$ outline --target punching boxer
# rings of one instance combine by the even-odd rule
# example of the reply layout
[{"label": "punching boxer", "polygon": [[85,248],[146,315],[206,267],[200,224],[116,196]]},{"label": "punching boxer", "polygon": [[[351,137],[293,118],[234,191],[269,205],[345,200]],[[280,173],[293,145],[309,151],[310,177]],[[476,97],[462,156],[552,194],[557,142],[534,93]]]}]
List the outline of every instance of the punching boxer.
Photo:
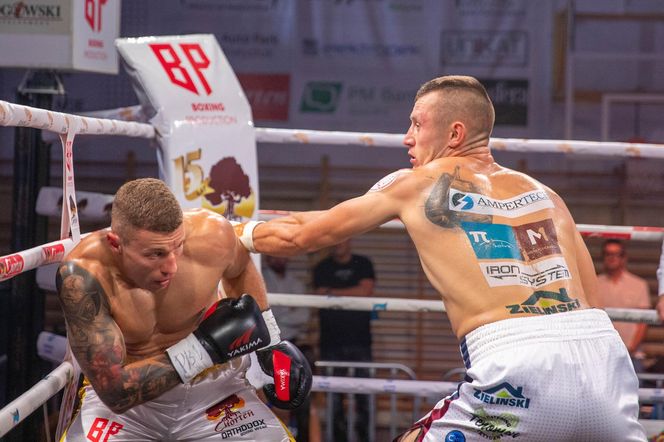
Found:
[{"label": "punching boxer", "polygon": [[528,176],[496,164],[488,145],[496,114],[485,88],[473,77],[445,76],[427,82],[417,91],[405,142],[413,169],[396,171],[380,180],[364,195],[341,203],[327,211],[305,212],[259,224],[254,221],[236,229],[247,249],[271,255],[286,256],[317,250],[372,229],[396,217],[402,220],[416,247],[426,275],[442,297],[467,369],[467,379],[454,394],[440,401],[432,411],[396,440],[403,441],[478,441],[513,438],[530,441],[574,440],[645,441],[645,434],[638,420],[638,383],[626,349],[605,312],[591,307],[596,306],[596,277],[590,255],[563,200],[555,192]]},{"label": "punching boxer", "polygon": [[[268,306],[264,285],[259,274],[226,218],[206,210],[183,211],[172,193],[162,181],[148,178],[128,182],[118,190],[113,202],[111,228],[90,234],[66,257],[57,274],[57,286],[66,321],[70,345],[87,381],[81,394],[81,407],[65,434],[65,441],[111,440],[134,441],[159,440],[259,440],[290,441],[292,437],[280,422],[258,398],[245,376],[250,358],[244,355],[253,353],[252,373],[262,381],[267,398],[277,407],[294,408],[305,400],[311,386],[311,372],[307,361],[295,346],[279,339],[279,329]],[[220,282],[226,297],[219,299]]]}]

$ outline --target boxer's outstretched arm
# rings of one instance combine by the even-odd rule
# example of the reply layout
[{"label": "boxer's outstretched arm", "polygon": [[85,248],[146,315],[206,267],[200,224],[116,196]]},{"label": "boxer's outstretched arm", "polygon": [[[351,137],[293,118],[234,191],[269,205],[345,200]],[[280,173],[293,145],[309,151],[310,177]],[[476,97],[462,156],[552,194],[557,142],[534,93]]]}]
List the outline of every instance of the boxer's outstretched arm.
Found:
[{"label": "boxer's outstretched arm", "polygon": [[225,233],[230,243],[228,247],[231,251],[231,260],[223,275],[222,281],[226,295],[233,298],[238,298],[245,293],[249,294],[255,299],[261,310],[266,310],[269,306],[265,285],[261,276],[246,250],[235,235],[233,228],[229,226],[228,231]]},{"label": "boxer's outstretched arm", "polygon": [[67,262],[60,266],[56,279],[60,300],[66,320],[69,342],[82,371],[91,383],[99,397],[110,409],[117,413],[122,413],[135,406],[155,398],[181,383],[180,379],[166,353],[139,361],[126,364],[126,350],[122,333],[111,315],[107,296],[101,285],[93,275],[73,262]]},{"label": "boxer's outstretched arm", "polygon": [[363,195],[343,202],[326,211],[301,212],[268,221],[257,226],[253,231],[253,246],[257,252],[277,256],[291,256],[314,251],[337,244],[351,237],[369,231],[398,216],[406,201],[414,196],[412,183],[397,182],[392,188],[381,191],[371,191]]}]

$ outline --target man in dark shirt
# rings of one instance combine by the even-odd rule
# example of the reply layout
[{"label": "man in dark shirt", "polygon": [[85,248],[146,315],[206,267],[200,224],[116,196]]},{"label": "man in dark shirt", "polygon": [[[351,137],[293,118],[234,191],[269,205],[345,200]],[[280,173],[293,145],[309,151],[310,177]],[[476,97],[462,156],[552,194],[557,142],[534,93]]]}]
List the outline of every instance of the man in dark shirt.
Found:
[{"label": "man in dark shirt", "polygon": [[[371,361],[371,331],[370,326],[371,312],[366,311],[333,310],[321,309],[319,313],[320,317],[320,359],[331,361]],[[372,262],[366,257],[352,254],[349,239],[334,247],[330,256],[322,261],[314,268],[313,283],[316,293],[342,296],[372,296],[375,278]],[[343,410],[339,395],[334,395],[334,441],[346,441],[346,427]],[[366,395],[358,396],[357,405],[358,418],[356,428],[360,440],[367,440],[368,403]],[[367,376],[366,370],[355,371],[358,376]]]}]

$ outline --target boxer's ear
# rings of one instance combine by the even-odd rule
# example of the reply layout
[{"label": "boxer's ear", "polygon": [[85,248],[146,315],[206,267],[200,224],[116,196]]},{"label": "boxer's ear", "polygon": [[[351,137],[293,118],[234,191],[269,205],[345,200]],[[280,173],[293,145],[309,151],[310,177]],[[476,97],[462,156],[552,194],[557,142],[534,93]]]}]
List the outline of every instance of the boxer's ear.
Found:
[{"label": "boxer's ear", "polygon": [[113,231],[109,231],[108,233],[107,231],[106,238],[108,243],[112,251],[116,253],[119,253],[121,249],[121,245],[119,236],[115,233]]},{"label": "boxer's ear", "polygon": [[450,147],[456,148],[462,145],[465,140],[467,133],[466,129],[465,124],[459,121],[454,121],[451,125],[450,129],[449,142]]}]

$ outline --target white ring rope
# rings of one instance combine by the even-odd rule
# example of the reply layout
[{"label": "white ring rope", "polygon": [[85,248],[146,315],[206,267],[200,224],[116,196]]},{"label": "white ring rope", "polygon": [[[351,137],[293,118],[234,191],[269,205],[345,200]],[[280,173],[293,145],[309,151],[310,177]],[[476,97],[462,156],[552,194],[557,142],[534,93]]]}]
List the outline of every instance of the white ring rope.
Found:
[{"label": "white ring rope", "polygon": [[[580,141],[576,140],[540,140],[505,138],[491,138],[489,146],[495,151],[505,151],[533,153],[556,153],[609,156],[655,158],[664,158],[664,144]],[[405,135],[399,134],[344,132],[292,129],[256,128],[256,142],[271,143],[288,143],[311,144],[340,145],[359,145],[377,147],[395,147],[404,148],[403,141]]]},{"label": "white ring rope", "polygon": [[0,410],[0,438],[8,432],[55,394],[62,389],[71,378],[73,374],[73,365],[68,362],[64,362],[43,379]]},{"label": "white ring rope", "polygon": [[[155,131],[151,125],[127,121],[140,115],[135,106],[116,109],[97,111],[97,113],[114,117],[118,120],[107,120],[61,113],[19,105],[0,100],[0,125],[9,126],[24,126],[50,130],[61,133],[66,133],[71,118],[78,118],[85,121],[78,133],[117,134],[150,138],[154,137]],[[664,144],[581,141],[582,140],[540,140],[505,138],[491,138],[490,147],[496,151],[580,154],[607,156],[654,158],[664,158]],[[374,147],[396,147],[403,148],[404,135],[400,134],[305,130],[300,129],[256,128],[256,141],[266,143],[288,143],[369,146]]]},{"label": "white ring rope", "polygon": [[[148,124],[79,116],[15,104],[0,100],[0,126],[17,126],[48,130],[58,133],[65,134],[77,126],[75,134],[119,135],[124,135],[132,137],[155,138],[155,128]],[[78,125],[73,124],[75,119],[80,120]]]},{"label": "white ring rope", "polygon": [[[407,394],[417,396],[434,397],[441,398],[450,394],[457,390],[460,382],[423,381],[419,380],[366,378],[325,376],[313,376],[312,391],[363,394],[388,394],[392,393]],[[639,401],[646,403],[659,402],[664,401],[664,389],[658,388],[639,388]]]}]

